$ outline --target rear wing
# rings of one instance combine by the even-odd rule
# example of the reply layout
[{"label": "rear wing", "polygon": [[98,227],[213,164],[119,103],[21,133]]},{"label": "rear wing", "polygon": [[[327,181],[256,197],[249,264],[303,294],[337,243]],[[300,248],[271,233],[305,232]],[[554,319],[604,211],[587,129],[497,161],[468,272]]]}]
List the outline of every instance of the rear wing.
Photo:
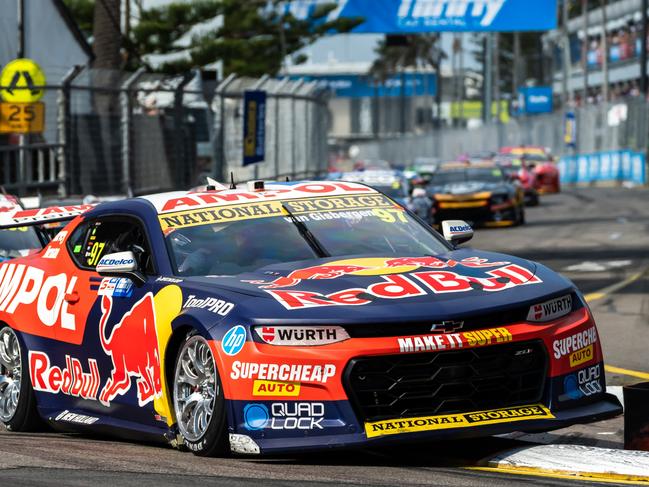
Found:
[{"label": "rear wing", "polygon": [[18,206],[7,211],[0,212],[0,229],[6,229],[29,226],[34,226],[71,220],[96,206],[96,204],[80,204],[82,205],[62,206],[56,206],[32,209],[23,209]]}]

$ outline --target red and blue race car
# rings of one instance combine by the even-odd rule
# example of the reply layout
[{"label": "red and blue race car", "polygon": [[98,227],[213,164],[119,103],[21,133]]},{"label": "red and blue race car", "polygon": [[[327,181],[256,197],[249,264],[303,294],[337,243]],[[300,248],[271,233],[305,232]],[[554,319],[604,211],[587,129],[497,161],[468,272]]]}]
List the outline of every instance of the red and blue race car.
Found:
[{"label": "red and blue race car", "polygon": [[0,217],[2,229],[74,218],[42,251],[0,264],[0,420],[12,431],[34,430],[46,423],[58,430],[107,433],[128,438],[149,438],[181,444],[200,455],[258,454],[492,435],[514,431],[543,431],[620,414],[619,400],[606,393],[601,345],[593,318],[580,292],[566,279],[539,264],[510,256],[456,247],[472,235],[471,227],[460,221],[443,223],[443,237],[389,198],[361,183],[328,182],[254,183],[241,190],[212,186],[203,191],[169,193],[103,204],[15,211]]}]

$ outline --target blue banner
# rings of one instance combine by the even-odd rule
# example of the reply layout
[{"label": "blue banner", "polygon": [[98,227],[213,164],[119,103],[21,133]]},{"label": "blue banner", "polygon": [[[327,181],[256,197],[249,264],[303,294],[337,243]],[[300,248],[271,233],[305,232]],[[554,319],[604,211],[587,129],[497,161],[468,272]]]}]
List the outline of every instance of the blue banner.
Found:
[{"label": "blue banner", "polygon": [[244,98],[243,129],[243,166],[264,161],[265,157],[265,125],[266,103],[266,91],[244,91]]},{"label": "blue banner", "polygon": [[558,164],[561,182],[571,184],[577,183],[608,182],[628,182],[642,185],[647,183],[645,154],[629,151],[609,151],[599,153],[562,157]]},{"label": "blue banner", "polygon": [[286,8],[296,17],[302,19],[309,18],[319,5],[337,3],[338,7],[330,13],[328,20],[342,17],[363,18],[364,22],[353,30],[357,33],[376,33],[397,34],[420,33],[439,31],[542,31],[557,28],[557,0],[292,0],[286,4]]},{"label": "blue banner", "polygon": [[[431,73],[404,73],[403,77],[399,75],[392,76],[384,81],[373,80],[371,76],[363,75],[294,75],[289,78],[293,80],[302,79],[306,81],[316,81],[320,88],[329,90],[337,97],[357,98],[368,97],[397,97],[402,95],[407,97],[414,96],[435,96],[437,86],[436,75]],[[405,85],[402,93],[402,84]]]},{"label": "blue banner", "polygon": [[553,97],[552,88],[548,86],[541,86],[537,87],[525,87],[519,88],[519,112],[523,114],[533,114],[548,113],[552,112],[553,106]]}]

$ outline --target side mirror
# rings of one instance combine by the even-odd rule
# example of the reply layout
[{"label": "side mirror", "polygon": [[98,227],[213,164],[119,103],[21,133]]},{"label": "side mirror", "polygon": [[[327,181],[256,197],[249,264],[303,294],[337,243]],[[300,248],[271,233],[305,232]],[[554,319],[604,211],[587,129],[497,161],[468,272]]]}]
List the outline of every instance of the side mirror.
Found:
[{"label": "side mirror", "polygon": [[134,252],[129,251],[108,254],[101,258],[95,269],[101,277],[115,277],[130,278],[137,286],[144,284],[146,280],[145,276],[140,272]]},{"label": "side mirror", "polygon": [[472,227],[462,220],[446,220],[442,222],[442,229],[444,237],[450,243],[455,246],[468,241],[471,240],[474,234]]}]

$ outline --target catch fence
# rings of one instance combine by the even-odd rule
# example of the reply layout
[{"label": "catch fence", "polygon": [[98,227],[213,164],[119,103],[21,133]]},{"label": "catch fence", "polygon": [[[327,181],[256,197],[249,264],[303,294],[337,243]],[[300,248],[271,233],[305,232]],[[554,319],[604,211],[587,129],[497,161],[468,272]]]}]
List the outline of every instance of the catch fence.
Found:
[{"label": "catch fence", "polygon": [[399,165],[409,165],[417,158],[436,157],[442,160],[451,160],[462,154],[487,150],[496,150],[500,147],[516,145],[536,145],[551,148],[555,155],[563,156],[623,150],[646,153],[649,146],[649,103],[638,96],[618,102],[604,103],[573,109],[576,123],[574,145],[565,144],[566,124],[565,114],[561,112],[536,116],[512,117],[507,124],[488,124],[473,129],[455,128],[444,128],[423,134],[403,135],[355,143],[359,149],[358,159],[383,159]]},{"label": "catch fence", "polygon": [[[171,190],[187,189],[205,183],[205,176],[212,176],[219,180],[229,180],[231,171],[238,182],[257,177],[266,179],[308,177],[324,173],[327,167],[327,117],[326,96],[313,83],[265,78],[257,79],[230,77],[220,83],[203,81],[197,71],[174,77],[165,77],[140,71],[133,73],[103,70],[74,68],[55,84],[37,88],[44,89],[45,129],[42,133],[19,136],[0,134],[0,182],[6,191],[21,195],[55,195],[62,199],[72,195],[134,195]],[[252,89],[266,91],[265,160],[257,164],[243,168],[243,92]]]}]

